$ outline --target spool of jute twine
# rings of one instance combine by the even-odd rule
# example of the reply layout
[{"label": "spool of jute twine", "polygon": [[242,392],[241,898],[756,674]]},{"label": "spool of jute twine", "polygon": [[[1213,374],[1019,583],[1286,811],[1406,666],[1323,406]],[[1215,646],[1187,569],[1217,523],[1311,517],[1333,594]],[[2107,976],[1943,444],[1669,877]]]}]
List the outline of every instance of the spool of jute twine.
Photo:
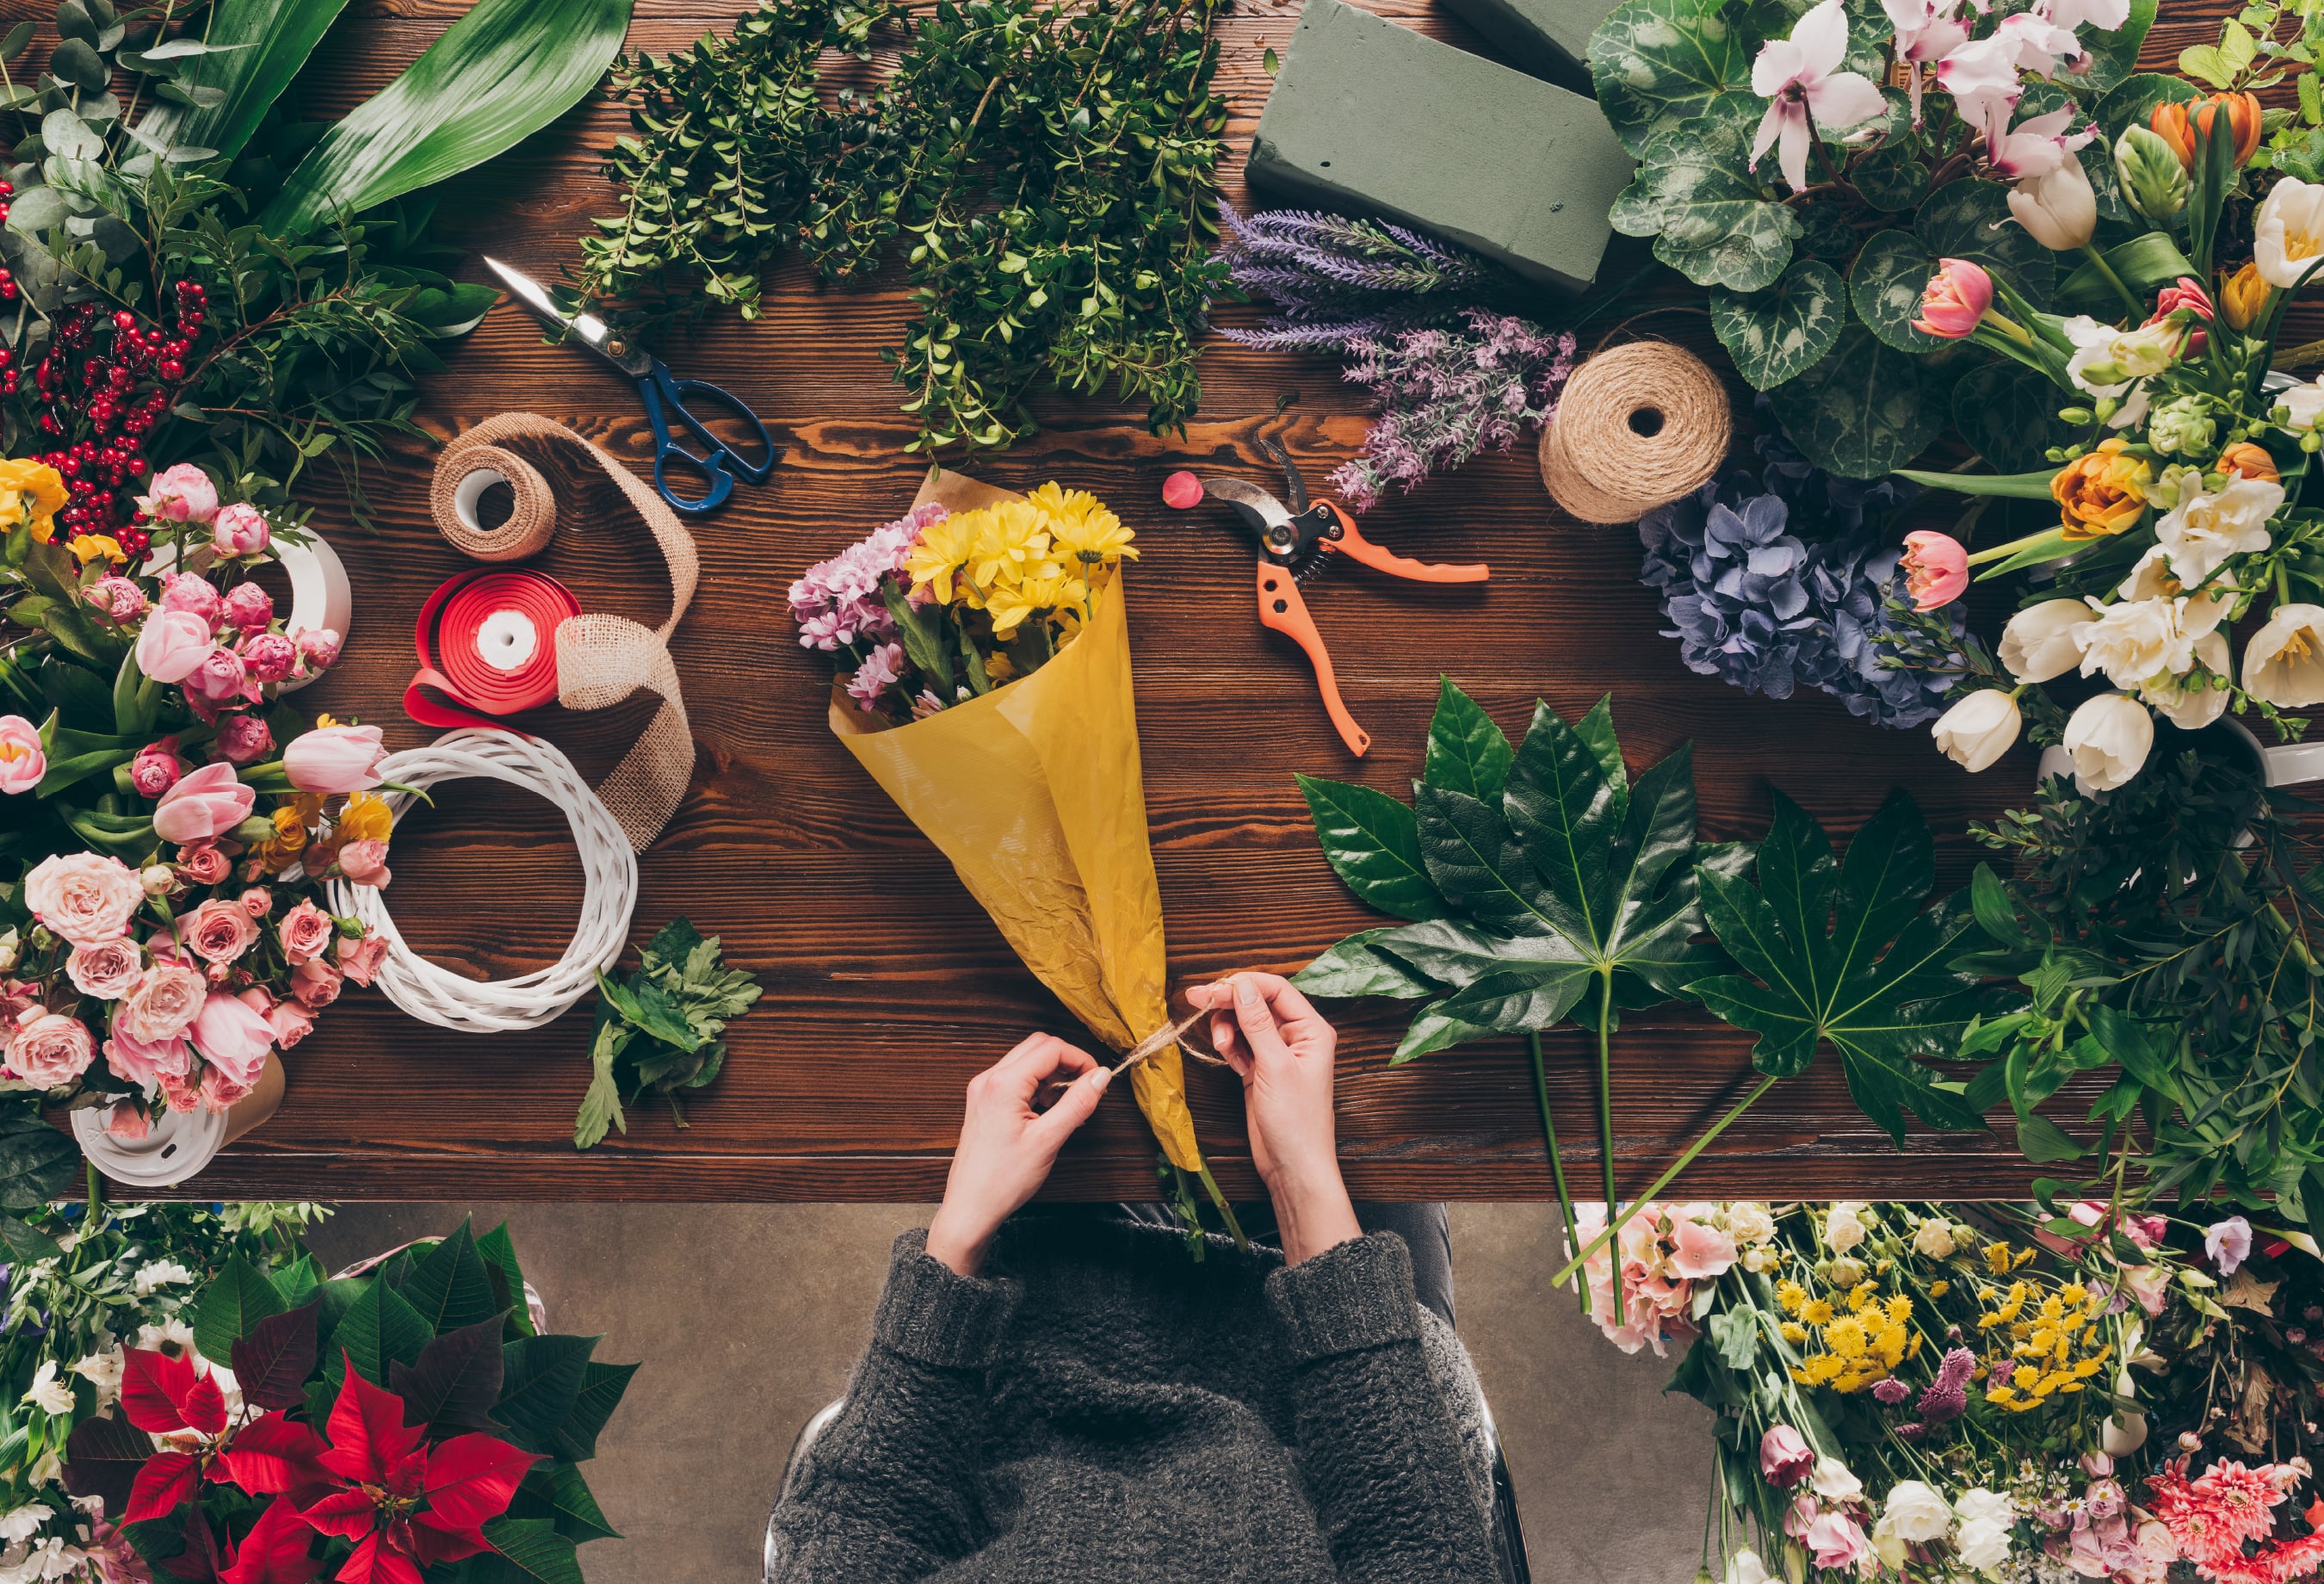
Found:
[{"label": "spool of jute twine", "polygon": [[1640,339],[1593,355],[1571,376],[1540,439],[1540,472],[1550,494],[1569,515],[1599,525],[1634,523],[1648,511],[1696,490],[1714,474],[1726,456],[1733,429],[1728,392],[1702,359],[1668,342]]}]

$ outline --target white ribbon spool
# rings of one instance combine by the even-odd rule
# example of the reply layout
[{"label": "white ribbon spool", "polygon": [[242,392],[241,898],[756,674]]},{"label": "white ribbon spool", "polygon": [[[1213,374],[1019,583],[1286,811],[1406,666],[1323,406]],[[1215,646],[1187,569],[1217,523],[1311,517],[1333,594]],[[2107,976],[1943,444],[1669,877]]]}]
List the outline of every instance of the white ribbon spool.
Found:
[{"label": "white ribbon spool", "polygon": [[[327,541],[310,531],[306,543],[296,544],[277,539],[268,551],[287,577],[292,589],[290,608],[281,617],[285,633],[294,638],[303,632],[327,629],[338,635],[343,644],[348,635],[352,609],[352,588],[345,565]],[[155,550],[139,568],[141,574],[152,578],[177,569],[175,548]],[[322,673],[318,672],[281,681],[279,691],[287,693],[307,686]],[[195,567],[206,567],[197,553],[187,558]],[[195,545],[195,552],[206,550],[207,545]]]},{"label": "white ribbon spool", "polygon": [[[595,988],[597,970],[611,968],[625,946],[637,894],[636,858],[630,841],[610,811],[562,753],[547,742],[498,730],[463,729],[450,733],[426,747],[391,754],[379,768],[385,781],[421,789],[452,779],[493,778],[537,792],[566,812],[585,873],[585,893],[576,932],[557,965],[513,979],[479,983],[414,954],[400,935],[380,890],[334,878],[327,887],[330,912],[355,919],[386,940],[389,948],[374,983],[396,1006],[422,1021],[463,1033],[493,1033],[540,1026],[554,1020]],[[383,795],[398,824],[413,800],[409,793],[391,792]]]}]

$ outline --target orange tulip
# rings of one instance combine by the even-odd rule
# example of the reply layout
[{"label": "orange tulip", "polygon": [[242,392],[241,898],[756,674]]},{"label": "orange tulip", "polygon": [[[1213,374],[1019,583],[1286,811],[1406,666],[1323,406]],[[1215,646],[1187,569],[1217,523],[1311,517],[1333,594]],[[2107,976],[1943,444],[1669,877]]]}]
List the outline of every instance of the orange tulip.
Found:
[{"label": "orange tulip", "polygon": [[2206,99],[2187,103],[2157,104],[2151,116],[2151,129],[2171,145],[2181,164],[2191,171],[2195,152],[2190,120],[2207,134],[2211,131],[2219,108],[2227,107],[2235,138],[2235,166],[2246,166],[2258,149],[2262,132],[2262,108],[2255,94],[2244,93],[2215,93]]},{"label": "orange tulip", "polygon": [[2218,458],[2217,466],[2219,471],[2231,476],[2237,475],[2261,482],[2280,482],[2280,473],[2271,456],[2264,449],[2249,442],[2236,442],[2227,447]]},{"label": "orange tulip", "polygon": [[2126,455],[2126,442],[2117,436],[2103,440],[2096,450],[2065,466],[2052,479],[2052,492],[2060,507],[2064,535],[2070,540],[2092,539],[2119,533],[2136,523],[2146,508],[2145,486],[2152,482],[2152,469],[2144,460]]}]

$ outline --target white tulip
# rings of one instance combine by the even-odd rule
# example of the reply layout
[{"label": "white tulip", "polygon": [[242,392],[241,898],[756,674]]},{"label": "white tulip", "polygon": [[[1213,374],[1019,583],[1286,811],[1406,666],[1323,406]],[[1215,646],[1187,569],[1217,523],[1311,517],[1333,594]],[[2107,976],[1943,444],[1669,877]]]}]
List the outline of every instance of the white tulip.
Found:
[{"label": "white tulip", "polygon": [[2092,187],[2078,158],[2068,156],[2046,174],[2020,181],[2006,198],[2012,217],[2040,243],[2053,252],[2077,251],[2090,241],[2098,212]]},{"label": "white tulip", "polygon": [[2310,604],[2278,605],[2247,645],[2241,676],[2244,690],[2260,701],[2280,709],[2305,709],[2324,703],[2324,607]]},{"label": "white tulip", "polygon": [[2090,611],[2080,600],[2055,597],[2019,610],[2005,625],[1998,646],[1998,660],[2021,684],[2048,681],[2075,668],[2080,662],[2083,644],[2079,631],[2090,621]]},{"label": "white tulip", "polygon": [[2284,290],[2295,287],[2324,257],[2324,184],[2311,184],[2288,177],[2280,179],[2258,208],[2255,222],[2254,255],[2259,273],[2271,286]]},{"label": "white tulip", "polygon": [[2218,494],[2204,493],[2190,477],[2182,486],[2178,504],[2156,523],[2156,539],[2167,553],[2172,572],[2186,587],[2199,586],[2232,555],[2262,551],[2272,544],[2267,525],[2286,497],[2281,482],[2234,476]]},{"label": "white tulip", "polygon": [[2022,715],[2013,694],[2000,689],[1987,689],[1973,692],[1951,707],[1932,725],[1932,734],[1939,750],[1973,773],[1992,766],[2015,743],[2022,729]]},{"label": "white tulip", "polygon": [[2084,701],[2069,719],[2062,743],[2073,764],[2077,788],[2085,794],[2113,790],[2128,783],[2142,769],[2154,741],[2153,717],[2145,708],[2129,697],[2118,693],[2099,695]]},{"label": "white tulip", "polygon": [[2190,688],[2185,676],[2150,683],[2139,690],[2140,699],[2181,729],[2196,730],[2209,726],[2224,713],[2231,695],[2227,681],[2233,662],[2226,635],[2214,631],[2197,638],[2192,648],[2195,660],[2214,676],[2213,685]]},{"label": "white tulip", "polygon": [[2101,1426],[2101,1444],[2104,1451],[2114,1457],[2125,1457],[2143,1448],[2148,1437],[2148,1423],[2143,1413],[2118,1412],[2106,1418]]},{"label": "white tulip", "polygon": [[2273,404],[2288,410],[2285,427],[2295,431],[2314,428],[2319,415],[2324,415],[2324,377],[2316,382],[2301,384],[2274,394]]}]

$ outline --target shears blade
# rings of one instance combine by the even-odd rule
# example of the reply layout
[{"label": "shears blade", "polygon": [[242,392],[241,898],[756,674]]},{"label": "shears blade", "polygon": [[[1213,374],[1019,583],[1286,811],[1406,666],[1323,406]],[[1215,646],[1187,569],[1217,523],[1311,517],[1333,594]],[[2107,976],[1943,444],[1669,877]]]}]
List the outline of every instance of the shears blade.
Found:
[{"label": "shears blade", "polygon": [[542,283],[514,267],[486,255],[483,261],[510,292],[542,321],[569,336],[626,373],[637,375],[644,371],[632,365],[641,359],[616,339],[610,327],[600,318],[587,311],[571,315],[560,310]]}]

